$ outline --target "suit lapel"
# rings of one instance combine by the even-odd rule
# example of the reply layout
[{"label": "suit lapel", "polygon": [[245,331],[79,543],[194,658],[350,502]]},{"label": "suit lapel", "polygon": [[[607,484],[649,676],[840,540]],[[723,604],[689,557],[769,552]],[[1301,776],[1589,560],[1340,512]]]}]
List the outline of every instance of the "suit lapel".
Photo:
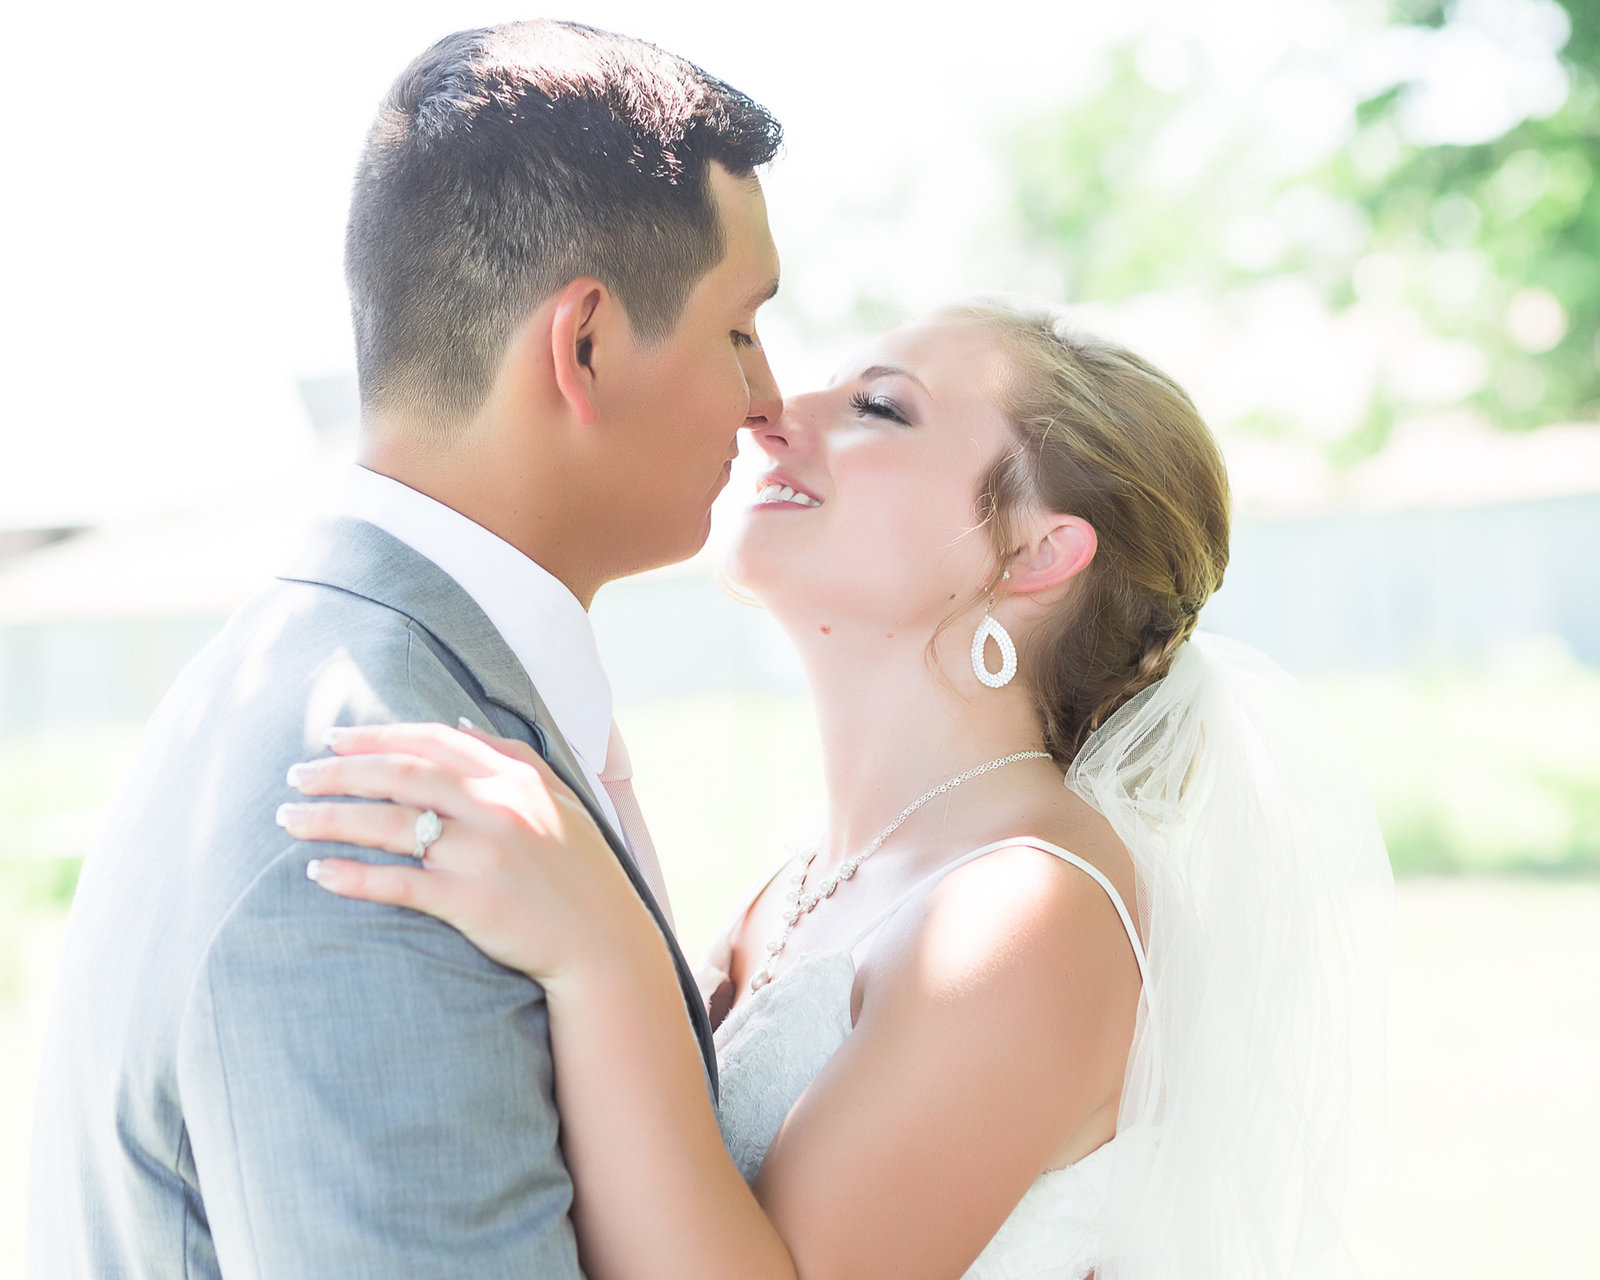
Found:
[{"label": "suit lapel", "polygon": [[[339,519],[324,527],[302,562],[281,578],[333,587],[359,595],[400,613],[422,627],[468,669],[487,698],[559,739],[554,723],[527,674],[493,624],[463,588],[428,559],[374,525],[359,520]],[[575,788],[587,802],[595,801],[565,741],[557,749],[568,769],[579,773]]]},{"label": "suit lapel", "polygon": [[358,595],[405,615],[437,642],[439,655],[467,688],[500,710],[493,729],[502,735],[530,742],[576,794],[601,830],[642,900],[646,903],[669,945],[706,1063],[714,1097],[717,1089],[716,1061],[709,1018],[688,964],[661,909],[619,831],[613,829],[571,749],[519,661],[479,607],[457,582],[412,548],[368,522],[342,518],[319,529],[312,547],[296,569],[279,576],[284,580],[324,586]]}]

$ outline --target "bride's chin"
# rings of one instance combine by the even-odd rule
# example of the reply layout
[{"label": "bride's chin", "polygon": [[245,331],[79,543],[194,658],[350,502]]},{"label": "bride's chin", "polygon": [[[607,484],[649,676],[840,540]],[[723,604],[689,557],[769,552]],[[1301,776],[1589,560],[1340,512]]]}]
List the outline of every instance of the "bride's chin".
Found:
[{"label": "bride's chin", "polygon": [[774,562],[771,557],[745,555],[735,546],[721,563],[719,575],[725,585],[737,595],[745,598],[780,620],[797,602],[795,597],[805,595],[804,584],[792,566]]},{"label": "bride's chin", "polygon": [[776,618],[797,608],[808,614],[832,593],[829,581],[834,575],[828,572],[819,548],[766,537],[764,530],[745,527],[730,541],[720,566],[720,577],[728,586],[753,599]]},{"label": "bride's chin", "polygon": [[750,594],[759,595],[775,576],[782,572],[770,548],[763,548],[747,524],[740,528],[728,546],[721,565],[722,576],[731,584]]},{"label": "bride's chin", "polygon": [[761,603],[765,603],[766,574],[761,573],[752,563],[752,559],[740,542],[735,542],[725,553],[718,567],[718,577],[730,588]]}]

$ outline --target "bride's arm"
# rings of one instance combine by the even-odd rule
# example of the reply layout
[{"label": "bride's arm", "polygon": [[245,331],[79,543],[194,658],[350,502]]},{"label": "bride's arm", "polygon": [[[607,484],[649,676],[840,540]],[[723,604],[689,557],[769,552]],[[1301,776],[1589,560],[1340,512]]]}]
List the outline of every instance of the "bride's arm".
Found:
[{"label": "bride's arm", "polygon": [[681,1277],[685,1280],[791,1280],[799,1274],[784,1243],[727,1154],[707,1089],[704,1064],[684,1013],[681,987],[652,920],[646,913],[636,948],[610,965],[591,965],[547,988],[563,1150],[575,1182],[574,1215],[586,1275],[602,1280]]},{"label": "bride's arm", "polygon": [[805,1277],[962,1276],[1038,1176],[1061,1154],[1070,1162],[1111,1135],[1138,1003],[1139,973],[1111,900],[1087,876],[1048,854],[1020,846],[987,855],[945,876],[920,910],[903,912],[874,943],[871,982],[852,1032],[788,1114],[755,1182],[758,1197]]},{"label": "bride's arm", "polygon": [[913,948],[892,948],[854,1030],[783,1124],[751,1195],[724,1150],[669,955],[654,923],[586,814],[540,763],[512,776],[478,743],[434,726],[423,732],[384,727],[335,749],[429,753],[433,763],[373,754],[321,762],[299,785],[312,794],[389,798],[413,807],[320,805],[286,817],[296,835],[406,851],[416,810],[428,806],[446,816],[445,835],[430,853],[429,870],[328,860],[318,883],[336,892],[425,910],[459,926],[492,955],[541,981],[548,1000],[565,1152],[577,1187],[575,1214],[588,1273],[606,1280],[766,1280],[960,1276],[1065,1139],[1114,1107],[1137,999],[1137,974],[1114,910],[1087,878],[1042,853],[1021,849],[991,855],[953,873],[932,893]]}]

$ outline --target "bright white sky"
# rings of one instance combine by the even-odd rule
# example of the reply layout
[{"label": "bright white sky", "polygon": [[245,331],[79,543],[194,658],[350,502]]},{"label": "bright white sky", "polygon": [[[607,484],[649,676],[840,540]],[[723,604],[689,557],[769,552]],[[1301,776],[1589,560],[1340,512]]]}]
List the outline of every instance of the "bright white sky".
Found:
[{"label": "bright white sky", "polygon": [[[4,244],[0,528],[214,505],[225,494],[291,484],[315,453],[294,380],[352,367],[339,259],[348,182],[369,119],[395,73],[434,38],[455,28],[544,13],[631,32],[687,56],[771,107],[787,127],[788,149],[767,180],[774,230],[787,264],[782,307],[763,327],[785,386],[800,388],[827,374],[840,351],[783,317],[845,317],[860,287],[918,306],[987,283],[968,274],[973,231],[993,207],[997,181],[993,127],[1027,110],[1068,99],[1092,81],[1105,49],[1134,31],[1184,33],[1235,65],[1245,87],[1291,44],[1336,44],[1351,15],[1372,13],[1366,0],[1137,0],[1133,3],[1011,3],[952,18],[923,3],[817,0],[801,5],[696,6],[608,0],[521,11],[443,0],[288,0],[269,6],[91,1],[68,11],[33,5],[7,18],[9,106],[0,130],[9,173],[0,229]],[[1531,0],[1465,0],[1487,9],[1526,8]],[[1149,58],[1155,75],[1164,74],[1159,40]]]},{"label": "bright white sky", "polygon": [[[369,120],[388,83],[413,55],[447,31],[506,18],[503,5],[405,0],[237,5],[97,2],[68,11],[34,5],[7,19],[11,107],[3,124],[10,193],[4,201],[5,284],[2,527],[207,503],[219,489],[291,477],[311,446],[294,379],[352,368],[339,257],[349,179]],[[780,248],[853,201],[881,202],[903,156],[935,153],[947,121],[1046,94],[1104,40],[1105,21],[1071,29],[1059,5],[1022,20],[1028,39],[1010,24],[932,22],[920,4],[809,3],[803,6],[668,5],[638,0],[593,0],[556,9],[538,5],[510,16],[565,16],[647,37],[694,60],[771,107],[788,127],[789,152],[768,184]]]}]

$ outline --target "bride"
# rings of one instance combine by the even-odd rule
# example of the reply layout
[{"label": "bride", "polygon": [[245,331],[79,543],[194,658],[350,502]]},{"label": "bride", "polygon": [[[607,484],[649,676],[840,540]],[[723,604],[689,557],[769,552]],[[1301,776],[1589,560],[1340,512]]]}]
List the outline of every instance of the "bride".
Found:
[{"label": "bride", "polygon": [[973,303],[890,335],[835,386],[794,400],[755,439],[771,460],[727,568],[784,626],[803,655],[820,721],[827,790],[826,834],[740,903],[703,965],[722,1082],[712,1098],[661,935],[583,806],[527,747],[434,724],[339,730],[298,784],[306,794],[388,802],[293,804],[281,819],[295,836],[410,854],[427,810],[443,819],[422,866],[322,858],[307,870],[324,890],[433,913],[545,988],[581,1257],[596,1278],[1042,1277],[1159,1280],[1342,1274],[1347,1261],[1342,1193],[1360,1150],[1353,1129],[1375,1000],[1389,869],[1367,800],[1293,682],[1255,653],[1194,630],[1228,560],[1228,486],[1218,447],[1183,390],[1136,355],[1021,307]]}]

